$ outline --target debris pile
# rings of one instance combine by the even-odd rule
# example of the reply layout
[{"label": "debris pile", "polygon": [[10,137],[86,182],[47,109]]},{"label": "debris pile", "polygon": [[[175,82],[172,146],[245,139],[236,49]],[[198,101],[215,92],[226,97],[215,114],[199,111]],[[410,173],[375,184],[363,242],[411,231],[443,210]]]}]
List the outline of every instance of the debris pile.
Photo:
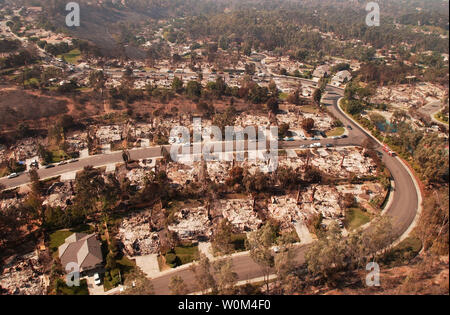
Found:
[{"label": "debris pile", "polygon": [[288,196],[283,196],[279,197],[273,196],[268,206],[269,215],[274,219],[281,223],[281,228],[287,228],[291,227],[293,222],[299,221],[307,217],[301,212],[296,199]]},{"label": "debris pile", "polygon": [[307,119],[310,118],[314,120],[315,124],[315,129],[323,131],[328,130],[332,128],[333,120],[329,115],[321,113],[313,114],[308,113],[304,113],[303,115],[303,119]]},{"label": "debris pile", "polygon": [[26,160],[26,159],[34,157],[38,155],[38,142],[37,140],[32,138],[28,138],[28,139],[21,140],[19,141],[14,145],[10,147],[10,152],[11,150],[12,154],[10,157],[12,157],[17,160]]},{"label": "debris pile", "polygon": [[147,174],[147,171],[143,168],[135,168],[127,172],[126,176],[129,180],[132,186],[137,186],[139,190],[140,189],[144,186],[145,179]]},{"label": "debris pile", "polygon": [[181,185],[185,185],[195,181],[198,177],[199,168],[192,166],[187,165],[180,163],[170,163],[168,167],[167,168],[167,175],[173,183]]},{"label": "debris pile", "polygon": [[116,125],[113,125],[109,126],[103,126],[99,127],[96,133],[96,137],[98,138],[101,145],[109,144],[115,142],[121,141],[122,139],[122,129],[120,126]]},{"label": "debris pile", "polygon": [[14,197],[10,198],[0,199],[0,211],[2,211],[11,207],[15,207],[20,205],[22,203],[22,199],[16,198],[17,197]]},{"label": "debris pile", "polygon": [[343,210],[341,207],[340,199],[340,195],[338,191],[335,187],[325,186],[316,186],[314,187],[310,187],[307,191],[303,196],[304,203],[302,203],[302,211],[308,218],[308,214],[321,213],[324,218],[329,219],[337,219],[343,216]]},{"label": "debris pile", "polygon": [[151,232],[150,211],[147,212],[132,216],[129,217],[123,220],[119,228],[118,236],[124,246],[124,250],[126,254],[132,257],[159,253],[160,245],[160,241],[158,233]]},{"label": "debris pile", "polygon": [[212,234],[212,226],[211,222],[208,217],[208,210],[204,207],[197,207],[199,208],[183,209],[176,214],[177,224],[171,225],[169,226],[169,230],[176,232],[181,239],[188,240],[196,240],[201,237],[210,237]]},{"label": "debris pile", "polygon": [[441,100],[445,95],[445,89],[441,86],[426,82],[412,85],[405,84],[401,85],[378,88],[371,101],[372,102],[378,104],[385,103],[400,109],[407,109],[411,107],[419,107],[427,103]]},{"label": "debris pile", "polygon": [[5,265],[2,273],[0,277],[0,287],[7,291],[7,294],[12,295],[46,295],[45,277],[43,272],[43,268],[39,262],[38,258],[34,253],[25,256],[16,258],[12,263]]},{"label": "debris pile", "polygon": [[257,230],[263,222],[257,215],[253,207],[253,201],[249,199],[234,199],[232,200],[220,200],[219,202],[223,217],[227,219],[234,227],[239,233]]},{"label": "debris pile", "polygon": [[229,173],[229,170],[231,166],[229,162],[208,162],[207,164],[207,168],[210,179],[218,183],[225,183],[226,180]]},{"label": "debris pile", "polygon": [[87,132],[82,132],[84,133],[75,133],[68,137],[67,136],[66,142],[72,150],[76,151],[80,151],[87,148],[88,147],[87,138]]},{"label": "debris pile", "polygon": [[244,115],[239,115],[236,119],[235,125],[244,127],[251,126],[255,126],[266,127],[270,125],[270,121],[269,121],[268,117],[264,116],[251,115],[247,114],[242,114]]},{"label": "debris pile", "polygon": [[[357,176],[376,175],[376,165],[372,159],[368,157],[365,157],[360,148],[344,148],[326,149],[322,148],[317,150],[310,150],[309,153],[302,152],[298,158],[281,157],[279,161],[279,165],[289,167],[295,169],[303,167],[308,163],[327,174],[338,177],[347,177],[351,172]],[[309,155],[309,162],[308,159],[308,153]]]},{"label": "debris pile", "polygon": [[52,185],[47,191],[45,199],[43,203],[44,206],[48,205],[54,208],[58,207],[63,208],[68,207],[66,206],[71,205],[74,198],[74,194],[73,185],[71,182],[57,182]]}]

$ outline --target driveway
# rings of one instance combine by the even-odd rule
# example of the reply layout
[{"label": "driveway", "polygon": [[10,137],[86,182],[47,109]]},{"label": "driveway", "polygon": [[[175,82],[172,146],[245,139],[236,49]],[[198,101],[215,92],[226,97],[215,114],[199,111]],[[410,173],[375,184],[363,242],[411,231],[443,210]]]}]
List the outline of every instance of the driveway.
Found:
[{"label": "driveway", "polygon": [[93,275],[91,276],[87,276],[83,279],[86,279],[87,281],[89,293],[91,295],[105,295],[103,284],[102,284],[99,286],[96,285],[94,280],[94,276]]}]

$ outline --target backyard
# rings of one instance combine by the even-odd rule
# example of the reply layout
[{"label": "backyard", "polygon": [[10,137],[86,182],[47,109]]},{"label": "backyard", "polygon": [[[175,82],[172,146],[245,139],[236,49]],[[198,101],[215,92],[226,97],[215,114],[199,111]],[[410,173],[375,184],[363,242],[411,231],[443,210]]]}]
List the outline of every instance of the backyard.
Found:
[{"label": "backyard", "polygon": [[351,208],[346,211],[345,224],[346,228],[352,230],[354,230],[360,227],[369,222],[370,222],[370,217],[368,213],[359,208]]},{"label": "backyard", "polygon": [[83,225],[76,228],[70,230],[66,229],[56,231],[51,234],[50,233],[49,247],[52,253],[57,255],[59,246],[60,246],[65,243],[65,239],[74,233],[87,233],[87,234],[92,232],[92,227],[88,225]]}]

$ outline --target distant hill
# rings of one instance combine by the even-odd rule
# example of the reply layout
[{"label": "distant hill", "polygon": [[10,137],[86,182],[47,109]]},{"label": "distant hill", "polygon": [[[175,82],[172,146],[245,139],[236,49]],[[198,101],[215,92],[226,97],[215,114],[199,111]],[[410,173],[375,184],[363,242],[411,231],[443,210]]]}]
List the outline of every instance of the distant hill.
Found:
[{"label": "distant hill", "polygon": [[[286,12],[309,11],[320,12],[308,15],[312,22],[317,19],[339,18],[345,7],[351,13],[365,14],[364,8],[367,1],[361,0],[210,0],[77,0],[81,7],[81,27],[67,28],[65,21],[67,0],[0,0],[18,7],[23,5],[30,6],[41,5],[44,9],[43,17],[46,22],[50,22],[57,28],[79,38],[89,40],[96,44],[102,50],[105,55],[126,55],[132,58],[143,58],[147,52],[123,41],[123,26],[180,17],[203,16],[212,16],[237,11],[244,13],[248,10],[256,12],[281,10]],[[416,24],[438,26],[448,30],[448,4],[439,0],[379,0],[384,19],[410,25]]]}]

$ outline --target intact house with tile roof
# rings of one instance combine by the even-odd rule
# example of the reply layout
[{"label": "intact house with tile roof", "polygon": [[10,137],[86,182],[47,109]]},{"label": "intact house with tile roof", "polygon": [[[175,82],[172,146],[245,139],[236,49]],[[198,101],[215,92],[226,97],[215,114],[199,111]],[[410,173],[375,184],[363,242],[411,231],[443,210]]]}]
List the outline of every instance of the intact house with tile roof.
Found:
[{"label": "intact house with tile roof", "polygon": [[76,263],[79,267],[79,271],[82,273],[101,267],[103,261],[103,257],[101,249],[101,245],[95,234],[75,233],[65,239],[65,243],[59,247],[59,256],[63,269],[66,270],[66,266],[71,263]]}]

